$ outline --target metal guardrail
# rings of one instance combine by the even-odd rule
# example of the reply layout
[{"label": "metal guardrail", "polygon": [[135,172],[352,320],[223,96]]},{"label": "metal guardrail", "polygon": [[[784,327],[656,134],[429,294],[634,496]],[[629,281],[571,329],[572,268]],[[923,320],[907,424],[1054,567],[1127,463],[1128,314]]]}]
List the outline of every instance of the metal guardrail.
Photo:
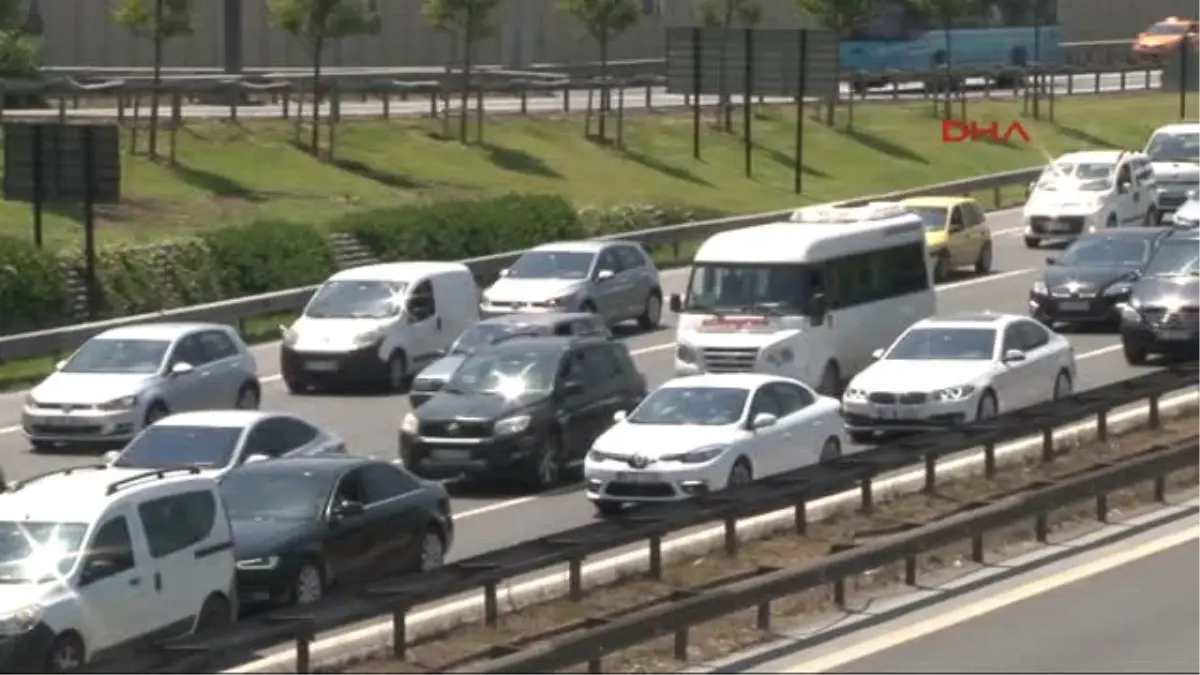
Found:
[{"label": "metal guardrail", "polygon": [[689,592],[686,588],[659,604],[606,621],[600,616],[586,628],[564,633],[498,658],[472,664],[469,670],[448,671],[479,673],[554,673],[587,662],[589,673],[603,673],[601,658],[667,635],[674,635],[674,659],[687,663],[689,628],[757,607],[756,625],[759,631],[770,631],[771,605],[774,600],[830,585],[837,605],[844,607],[847,580],[903,560],[907,586],[917,585],[917,556],[970,539],[974,563],[985,563],[984,538],[990,532],[1027,523],[1033,526],[1037,542],[1046,544],[1049,512],[1089,500],[1095,500],[1096,518],[1103,523],[1109,517],[1108,494],[1153,480],[1157,499],[1163,502],[1167,475],[1200,464],[1198,436],[1170,445],[1151,448],[1146,453],[1112,464],[1097,463],[1095,467],[1034,490],[968,506],[971,510],[874,542],[845,549],[806,566],[765,571],[757,577]]},{"label": "metal guardrail", "polygon": [[392,617],[395,654],[403,656],[406,651],[406,618],[415,608],[483,588],[486,624],[496,626],[500,616],[498,590],[502,584],[520,576],[564,564],[568,566],[570,596],[574,601],[583,597],[583,564],[586,559],[639,542],[649,542],[650,576],[662,578],[662,542],[668,535],[704,524],[724,522],[726,547],[737,547],[737,520],[792,507],[800,527],[805,520],[805,506],[809,501],[855,489],[860,490],[863,508],[870,511],[874,501],[873,484],[877,477],[899,469],[924,465],[926,490],[935,489],[937,460],[975,447],[984,447],[986,476],[995,474],[997,445],[1040,433],[1043,438],[1042,461],[1051,461],[1054,454],[1054,430],[1095,416],[1099,437],[1108,438],[1108,413],[1124,405],[1148,399],[1150,426],[1160,426],[1159,401],[1167,393],[1195,387],[1200,380],[1195,366],[1179,366],[1073,395],[1069,397],[985,421],[915,436],[829,462],[758,480],[745,487],[706,495],[684,502],[653,505],[625,517],[589,523],[558,534],[519,543],[466,559],[429,573],[366,586],[315,605],[272,612],[239,622],[220,633],[174,640],[88,668],[88,672],[209,672],[236,667],[264,649],[290,640],[295,646],[295,673],[310,672],[309,654],[315,635],[364,621]]},{"label": "metal guardrail", "polygon": [[[213,322],[240,326],[242,321],[259,316],[300,311],[316,289],[315,285],[176,309],[0,337],[0,362],[55,355],[65,355],[93,336],[113,328],[148,322],[187,321]],[[601,238],[635,241],[650,247],[669,245],[706,238],[718,232],[784,220],[791,214],[786,210],[682,224],[606,236]],[[870,201],[895,200],[917,195],[953,195],[992,190],[995,204],[999,204],[1001,188],[1027,184],[1038,176],[1043,167],[1027,168],[839,202],[843,205],[863,204]],[[481,282],[489,282],[497,277],[500,270],[511,265],[522,252],[522,250],[463,260]]]}]

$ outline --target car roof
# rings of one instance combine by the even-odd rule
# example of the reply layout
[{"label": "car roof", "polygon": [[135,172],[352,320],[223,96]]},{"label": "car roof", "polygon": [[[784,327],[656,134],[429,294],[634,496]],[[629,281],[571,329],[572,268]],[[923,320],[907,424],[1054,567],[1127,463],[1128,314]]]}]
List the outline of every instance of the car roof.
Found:
[{"label": "car roof", "polygon": [[675,378],[662,384],[659,388],[695,388],[699,387],[752,389],[770,382],[795,382],[789,378],[763,373],[705,373],[691,376]]},{"label": "car roof", "polygon": [[936,315],[922,319],[913,324],[910,328],[931,328],[935,327],[946,328],[980,328],[997,330],[1017,320],[1029,318],[1024,315],[995,312],[957,312],[941,315]]},{"label": "car roof", "polygon": [[529,251],[551,251],[574,252],[597,252],[615,243],[625,243],[612,240],[575,240],[573,241],[563,241],[546,243],[532,248]]},{"label": "car roof", "polygon": [[194,426],[236,428],[242,428],[250,426],[265,418],[278,416],[284,414],[259,410],[205,410],[175,413],[156,422],[154,426]]},{"label": "car roof", "polygon": [[337,272],[330,277],[328,281],[386,281],[414,283],[427,277],[450,272],[470,272],[463,263],[432,261],[404,261],[402,262],[384,263],[355,267]]},{"label": "car roof", "polygon": [[1177,134],[1200,133],[1200,123],[1194,122],[1188,123],[1175,123],[1162,126],[1155,130],[1152,135],[1163,134]]},{"label": "car roof", "polygon": [[1056,162],[1111,162],[1115,163],[1122,155],[1131,154],[1140,154],[1125,150],[1090,150],[1067,153],[1062,155],[1053,160]]},{"label": "car roof", "polygon": [[266,461],[246,463],[232,471],[240,475],[272,475],[302,473],[307,473],[331,480],[349,471],[362,466],[381,463],[381,460],[350,454],[330,454],[292,457],[281,457]]},{"label": "car roof", "polygon": [[921,207],[942,207],[949,208],[967,202],[973,202],[976,200],[959,196],[931,196],[916,196],[905,199],[900,202],[902,206],[908,207],[912,206]]},{"label": "car roof", "polygon": [[[127,496],[145,492],[162,492],[175,494],[188,487],[195,489],[210,489],[214,484],[213,479],[204,475],[197,468],[151,469],[89,465],[51,472],[13,483],[8,490],[0,494],[0,520],[74,522],[91,523],[101,516],[107,506]],[[128,481],[109,495],[110,487],[122,480]]]},{"label": "car roof", "polygon": [[134,324],[112,328],[99,334],[95,338],[105,339],[160,340],[172,341],[186,334],[202,330],[218,330],[227,331],[228,327],[221,324],[194,322],[154,322]]},{"label": "car roof", "polygon": [[554,326],[567,321],[580,320],[597,320],[596,315],[586,312],[549,312],[547,313],[521,313],[507,314],[491,317],[480,322],[484,324],[501,324],[517,326],[536,325]]},{"label": "car roof", "polygon": [[493,350],[509,350],[534,349],[542,351],[564,351],[576,345],[583,344],[607,344],[611,342],[601,336],[585,335],[560,336],[554,335],[532,336],[521,335],[482,347],[476,354],[484,353]]}]

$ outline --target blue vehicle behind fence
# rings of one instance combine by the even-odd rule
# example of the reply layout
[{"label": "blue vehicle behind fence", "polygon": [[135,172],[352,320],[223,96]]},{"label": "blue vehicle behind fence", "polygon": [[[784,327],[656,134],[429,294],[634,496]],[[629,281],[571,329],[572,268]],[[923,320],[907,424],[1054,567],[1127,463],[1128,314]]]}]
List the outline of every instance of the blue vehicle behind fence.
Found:
[{"label": "blue vehicle behind fence", "polygon": [[[877,86],[889,83],[888,70],[927,70],[944,66],[949,55],[951,67],[1007,66],[1021,67],[1034,62],[1059,63],[1063,60],[1062,29],[1057,23],[1054,0],[991,0],[976,4],[953,22],[948,38],[939,20],[906,0],[877,0],[872,7],[871,16],[840,42],[840,59],[843,72],[857,71],[868,74],[866,86]],[[998,84],[1010,84],[1015,73],[1010,71],[997,78]],[[1036,4],[1042,5],[1038,12],[1033,11]]]}]

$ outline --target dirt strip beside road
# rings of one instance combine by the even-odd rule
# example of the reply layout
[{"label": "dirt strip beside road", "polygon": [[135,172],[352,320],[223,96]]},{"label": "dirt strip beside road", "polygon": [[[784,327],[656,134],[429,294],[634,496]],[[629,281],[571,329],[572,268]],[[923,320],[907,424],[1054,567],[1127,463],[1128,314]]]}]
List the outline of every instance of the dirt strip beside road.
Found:
[{"label": "dirt strip beside road", "polygon": [[[502,616],[494,629],[478,625],[461,626],[411,647],[404,661],[386,655],[363,660],[329,672],[352,673],[423,673],[470,667],[473,662],[489,658],[488,646],[506,644],[518,647],[559,632],[580,629],[592,618],[623,613],[646,607],[683,590],[717,585],[755,574],[760,569],[799,566],[829,554],[835,548],[898,532],[914,522],[927,522],[961,510],[969,503],[1017,491],[1036,482],[1085,470],[1097,463],[1142,453],[1146,448],[1195,436],[1197,429],[1197,411],[1189,410],[1185,415],[1168,421],[1158,430],[1140,429],[1105,442],[1090,441],[1059,452],[1048,465],[1036,457],[1000,465],[991,481],[980,475],[939,481],[937,493],[895,496],[879,502],[873,514],[844,511],[809,525],[805,537],[786,531],[764,539],[744,542],[737,556],[731,557],[719,551],[666,567],[662,579],[631,578],[589,591],[579,603],[564,599],[529,606]],[[692,664],[731,653],[772,638],[755,628],[753,610],[692,628],[687,660]],[[604,672],[675,672],[686,665],[674,660],[672,638],[664,638],[604,659]],[[773,602],[773,620],[777,630],[833,607],[831,591],[826,587]],[[957,546],[931,552],[918,562],[922,572],[969,571],[975,564],[970,562],[969,541]],[[846,582],[849,594],[895,589],[903,580],[903,564],[897,564]],[[986,541],[992,554],[1028,543],[1031,536],[1027,528],[988,535]],[[1125,511],[1145,501],[1150,492],[1138,488],[1110,496],[1111,509]],[[1080,522],[1081,518],[1094,518],[1094,505],[1059,511],[1051,521],[1059,528]],[[1175,473],[1169,485],[1175,488],[1196,484],[1196,471]]]}]

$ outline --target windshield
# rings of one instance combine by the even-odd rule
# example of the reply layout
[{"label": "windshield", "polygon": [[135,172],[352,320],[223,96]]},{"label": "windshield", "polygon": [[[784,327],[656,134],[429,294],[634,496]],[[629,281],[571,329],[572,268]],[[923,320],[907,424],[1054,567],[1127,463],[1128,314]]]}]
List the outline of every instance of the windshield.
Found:
[{"label": "windshield", "polygon": [[1146,154],[1155,162],[1186,162],[1195,163],[1200,162],[1200,131],[1191,133],[1160,133],[1153,136],[1147,145]]},{"label": "windshield", "polygon": [[917,215],[922,219],[924,226],[927,230],[942,230],[946,226],[947,218],[947,209],[942,207],[921,207],[907,206],[905,209]]},{"label": "windshield", "polygon": [[61,372],[105,374],[149,374],[158,372],[170,345],[169,341],[94,338],[83,345],[79,350],[62,368]]},{"label": "windshield", "polygon": [[242,428],[187,426],[167,426],[149,426],[133,439],[122,451],[114,463],[117,467],[158,468],[182,466],[221,467],[230,464],[242,432]]},{"label": "windshield", "polygon": [[1070,180],[1077,183],[1071,187],[1088,190],[1105,190],[1111,188],[1111,179],[1116,164],[1109,162],[1086,162],[1080,163],[1059,161],[1055,162],[1045,169],[1039,179],[1038,189],[1047,190],[1056,190],[1055,183],[1064,180]]},{"label": "windshield", "polygon": [[558,351],[532,349],[503,349],[489,351],[468,357],[442,390],[451,393],[491,393],[514,398],[526,393],[551,391],[556,374],[559,358]]},{"label": "windshield", "polygon": [[457,339],[450,349],[451,354],[467,355],[473,353],[480,348],[494,343],[505,336],[519,331],[525,334],[534,332],[531,327],[496,323],[490,324],[483,323],[477,324],[463,332]]},{"label": "windshield", "polygon": [[1146,266],[1145,276],[1200,276],[1200,267],[1197,262],[1200,257],[1200,249],[1197,245],[1195,240],[1177,240],[1164,242],[1157,250]]},{"label": "windshield", "polygon": [[385,318],[397,315],[402,306],[402,297],[409,284],[402,282],[368,281],[356,280],[336,280],[327,282],[320,287],[305,310],[304,315],[311,318]]},{"label": "windshield", "polygon": [[231,520],[311,520],[319,518],[325,505],[330,487],[326,480],[309,472],[300,472],[284,474],[233,471],[225,477],[220,486],[220,492]]},{"label": "windshield", "polygon": [[779,314],[803,314],[811,294],[813,272],[800,265],[773,265],[700,263],[693,265],[684,311],[706,312],[711,311],[744,312]]},{"label": "windshield", "polygon": [[588,276],[595,254],[591,252],[551,251],[529,251],[519,257],[506,274],[506,278],[539,279],[584,279]]},{"label": "windshield", "polygon": [[697,387],[693,388],[672,387],[656,390],[627,418],[629,422],[636,424],[681,425],[731,425],[741,419],[743,408],[748,395],[748,390],[735,388]]},{"label": "windshield", "polygon": [[1183,35],[1186,31],[1186,25],[1181,23],[1169,22],[1160,22],[1150,26],[1144,33],[1148,35]]},{"label": "windshield", "polygon": [[996,337],[995,330],[987,328],[948,328],[932,327],[912,329],[900,338],[885,356],[885,360],[992,360]]},{"label": "windshield", "polygon": [[1076,241],[1069,247],[1059,261],[1061,265],[1084,267],[1136,267],[1145,262],[1151,251],[1150,243],[1145,240],[1130,238],[1084,238]]},{"label": "windshield", "polygon": [[88,526],[84,523],[39,522],[33,521],[0,521],[0,583],[35,583],[65,576],[73,567],[82,547]]}]

